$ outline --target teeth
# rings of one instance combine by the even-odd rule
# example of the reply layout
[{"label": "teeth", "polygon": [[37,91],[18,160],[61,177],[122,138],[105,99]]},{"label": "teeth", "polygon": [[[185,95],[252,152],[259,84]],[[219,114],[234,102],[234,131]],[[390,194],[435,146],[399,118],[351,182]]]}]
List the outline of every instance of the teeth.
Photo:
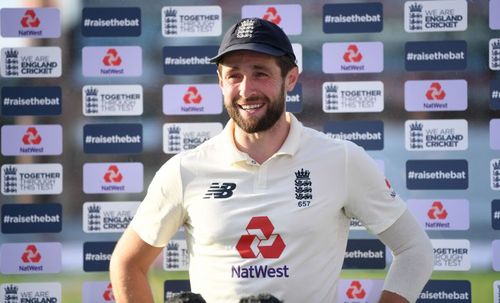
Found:
[{"label": "teeth", "polygon": [[263,105],[259,104],[255,104],[251,105],[241,105],[242,109],[246,110],[250,110],[259,108]]}]

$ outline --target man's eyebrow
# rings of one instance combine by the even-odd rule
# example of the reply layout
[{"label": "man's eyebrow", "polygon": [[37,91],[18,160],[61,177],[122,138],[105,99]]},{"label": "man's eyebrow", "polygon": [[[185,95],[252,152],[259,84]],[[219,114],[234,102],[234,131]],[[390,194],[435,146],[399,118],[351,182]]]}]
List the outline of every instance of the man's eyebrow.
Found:
[{"label": "man's eyebrow", "polygon": [[[270,70],[269,66],[261,64],[255,64],[251,66],[253,67],[252,68],[256,70],[266,70],[264,71]],[[231,70],[239,70],[241,69],[239,64],[235,64],[233,65],[226,65],[227,68]]]},{"label": "man's eyebrow", "polygon": [[270,69],[269,66],[265,65],[260,65],[256,64],[252,66],[254,69],[263,70],[268,70]]}]

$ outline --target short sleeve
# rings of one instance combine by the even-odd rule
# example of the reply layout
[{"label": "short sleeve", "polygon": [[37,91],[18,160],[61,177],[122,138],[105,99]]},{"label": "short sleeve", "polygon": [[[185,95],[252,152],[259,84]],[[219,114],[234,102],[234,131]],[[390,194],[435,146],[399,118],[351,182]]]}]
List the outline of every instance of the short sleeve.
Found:
[{"label": "short sleeve", "polygon": [[406,208],[406,204],[399,197],[391,187],[390,183],[384,176],[372,158],[368,155],[364,149],[351,142],[346,142],[346,162],[347,194],[347,200],[344,206],[347,215],[358,219],[371,233],[376,234],[382,232],[392,225],[403,213]]},{"label": "short sleeve", "polygon": [[166,245],[170,239],[184,222],[185,212],[183,208],[183,192],[181,175],[180,170],[180,156],[176,155],[168,161],[157,171],[148,188],[146,196],[139,206],[137,211],[133,219],[130,224],[133,230],[147,243],[153,246],[162,247]]}]

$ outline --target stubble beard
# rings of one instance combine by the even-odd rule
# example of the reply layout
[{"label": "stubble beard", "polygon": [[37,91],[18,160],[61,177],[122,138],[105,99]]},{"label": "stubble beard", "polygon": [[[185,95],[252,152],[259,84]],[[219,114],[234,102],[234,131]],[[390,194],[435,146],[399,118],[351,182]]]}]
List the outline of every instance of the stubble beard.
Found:
[{"label": "stubble beard", "polygon": [[226,109],[229,115],[238,126],[240,128],[247,133],[255,133],[265,131],[274,126],[284,112],[285,104],[285,89],[283,84],[280,91],[279,97],[271,101],[268,97],[264,96],[252,97],[245,100],[250,101],[255,101],[260,100],[267,104],[267,109],[265,115],[259,118],[251,117],[247,119],[243,118],[240,114],[240,108],[238,105],[238,101],[242,98],[237,97],[232,100],[230,106],[226,106]]}]

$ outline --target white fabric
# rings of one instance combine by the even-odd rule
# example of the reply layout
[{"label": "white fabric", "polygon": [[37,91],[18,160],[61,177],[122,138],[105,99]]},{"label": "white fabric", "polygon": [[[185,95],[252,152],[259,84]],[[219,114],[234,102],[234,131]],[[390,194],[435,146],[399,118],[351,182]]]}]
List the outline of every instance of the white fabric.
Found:
[{"label": "white fabric", "polygon": [[433,248],[431,242],[409,210],[406,210],[400,218],[391,226],[386,230],[378,235],[381,241],[393,251],[394,258],[391,266],[384,283],[384,289],[400,295],[404,297],[411,303],[416,301],[419,295],[432,273],[433,267]]},{"label": "white fabric", "polygon": [[[299,302],[335,302],[337,283],[342,265],[348,236],[350,216],[355,216],[374,234],[380,233],[393,224],[407,207],[386,184],[385,180],[375,163],[363,149],[348,141],[335,140],[320,132],[302,126],[293,115],[287,114],[291,124],[290,134],[278,152],[261,165],[256,164],[249,156],[237,150],[233,141],[233,121],[229,122],[222,133],[193,150],[176,155],[157,172],[131,224],[143,240],[154,246],[164,246],[180,226],[184,224],[190,257],[190,278],[192,291],[199,293],[209,302],[237,302],[241,297],[263,293],[270,293],[288,303]],[[266,257],[258,247],[259,240],[251,235],[260,233],[258,228],[247,227],[253,217],[267,217],[273,223],[268,236],[259,235],[261,247],[276,243],[279,234],[285,245],[282,254],[275,258]],[[253,258],[241,258],[236,245],[244,235],[254,240],[251,251],[259,255]],[[230,197],[215,197],[214,191],[232,183],[236,185]],[[309,171],[310,184],[301,182],[295,174],[300,171]],[[298,199],[301,193],[306,195],[309,189],[313,199]],[[267,277],[256,277],[255,270],[265,270]]]}]

